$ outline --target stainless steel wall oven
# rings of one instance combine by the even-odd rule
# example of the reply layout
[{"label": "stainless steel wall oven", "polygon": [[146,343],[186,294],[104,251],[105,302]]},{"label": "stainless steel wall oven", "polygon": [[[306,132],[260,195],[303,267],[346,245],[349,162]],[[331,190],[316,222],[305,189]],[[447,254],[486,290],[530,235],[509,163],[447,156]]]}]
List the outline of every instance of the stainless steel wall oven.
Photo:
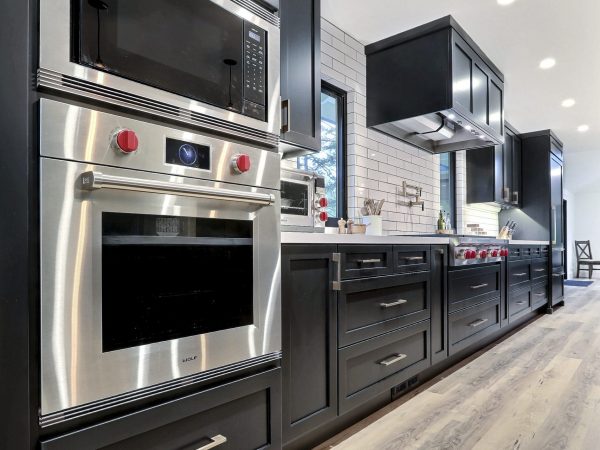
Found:
[{"label": "stainless steel wall oven", "polygon": [[250,0],[40,0],[40,45],[38,87],[74,94],[224,133],[265,145],[276,146],[279,139],[280,117],[279,84],[279,18]]},{"label": "stainless steel wall oven", "polygon": [[280,254],[279,231],[280,223],[279,156],[276,152],[43,98],[40,103],[41,293],[41,424],[47,425],[198,380],[202,380],[279,358],[281,346],[279,276]]}]

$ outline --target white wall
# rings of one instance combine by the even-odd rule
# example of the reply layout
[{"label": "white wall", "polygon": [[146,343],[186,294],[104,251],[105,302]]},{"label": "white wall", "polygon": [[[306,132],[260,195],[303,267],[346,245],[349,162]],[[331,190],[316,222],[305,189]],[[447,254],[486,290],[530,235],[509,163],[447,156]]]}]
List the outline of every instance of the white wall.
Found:
[{"label": "white wall", "polygon": [[[384,232],[402,232],[431,233],[435,231],[440,205],[439,157],[370,129],[366,128],[366,58],[363,45],[351,36],[322,18],[321,27],[321,64],[322,78],[348,93],[348,202],[350,219],[360,217],[359,211],[366,196],[378,199],[385,198],[386,202],[383,209]],[[464,208],[464,160],[457,172],[462,178],[462,188],[458,189],[457,210],[464,223],[480,223],[491,234],[497,234],[497,212],[488,208]],[[422,186],[425,203],[425,210],[398,205],[398,201],[397,190],[403,181]],[[458,232],[464,232],[461,226]]]}]

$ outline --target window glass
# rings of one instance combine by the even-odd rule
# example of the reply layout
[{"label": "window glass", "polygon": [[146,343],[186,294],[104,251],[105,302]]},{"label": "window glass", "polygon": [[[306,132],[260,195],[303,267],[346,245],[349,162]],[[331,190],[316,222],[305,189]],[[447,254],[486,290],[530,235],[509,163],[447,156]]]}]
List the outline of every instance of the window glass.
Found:
[{"label": "window glass", "polygon": [[440,155],[440,209],[450,217],[451,227],[456,230],[456,218],[455,195],[455,153],[446,153]]}]

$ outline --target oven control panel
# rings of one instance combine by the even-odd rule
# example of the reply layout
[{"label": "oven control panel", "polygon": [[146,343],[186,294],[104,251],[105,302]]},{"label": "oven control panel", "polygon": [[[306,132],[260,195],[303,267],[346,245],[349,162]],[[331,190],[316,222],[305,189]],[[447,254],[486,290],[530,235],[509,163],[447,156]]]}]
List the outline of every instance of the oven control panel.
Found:
[{"label": "oven control panel", "polygon": [[479,245],[466,245],[454,246],[452,254],[452,265],[458,266],[463,265],[483,264],[484,263],[499,262],[508,256],[508,248],[502,245],[491,245],[487,244]]},{"label": "oven control panel", "polygon": [[266,31],[245,21],[244,32],[245,30],[244,49],[244,99],[259,105],[265,106],[265,77]]},{"label": "oven control panel", "polygon": [[211,160],[210,147],[206,145],[182,141],[170,138],[166,138],[165,160],[167,164],[170,164],[199,169],[204,170],[211,170]]}]

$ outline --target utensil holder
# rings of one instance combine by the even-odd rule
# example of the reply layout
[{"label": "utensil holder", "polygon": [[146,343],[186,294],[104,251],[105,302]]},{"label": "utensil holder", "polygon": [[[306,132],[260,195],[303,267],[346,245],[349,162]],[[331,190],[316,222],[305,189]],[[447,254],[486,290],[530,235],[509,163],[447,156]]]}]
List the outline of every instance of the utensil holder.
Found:
[{"label": "utensil holder", "polygon": [[382,215],[370,215],[368,216],[363,216],[363,223],[367,225],[366,231],[366,235],[381,236],[383,235],[382,220]]}]

